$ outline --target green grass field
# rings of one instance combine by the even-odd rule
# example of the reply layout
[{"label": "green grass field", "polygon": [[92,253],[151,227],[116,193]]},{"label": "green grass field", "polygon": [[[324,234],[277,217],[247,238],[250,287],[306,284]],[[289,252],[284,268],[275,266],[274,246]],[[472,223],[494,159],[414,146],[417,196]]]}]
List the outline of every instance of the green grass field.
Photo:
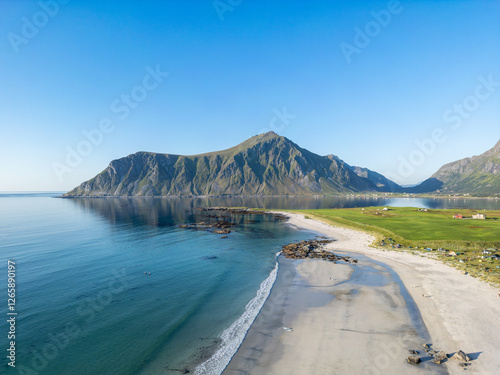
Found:
[{"label": "green grass field", "polygon": [[[390,233],[396,236],[409,241],[471,241],[500,242],[500,211],[452,210],[437,210],[419,211],[415,208],[391,208],[387,211],[383,211],[383,207],[369,207],[365,208],[302,210],[300,212],[344,224],[362,227],[370,231],[378,232],[383,235]],[[453,214],[461,214],[466,218],[478,213],[483,213],[487,216],[487,220],[459,219],[453,219]]]},{"label": "green grass field", "polygon": [[[493,283],[500,284],[500,259],[489,259],[482,254],[482,250],[490,248],[500,249],[500,210],[471,210],[467,209],[449,210],[438,209],[434,210],[420,211],[416,208],[406,207],[388,207],[387,212],[381,207],[366,207],[365,208],[297,210],[292,211],[338,225],[366,231],[376,236],[378,245],[384,240],[385,247],[397,250],[409,251],[419,254],[427,248],[433,248],[431,255],[442,260],[459,269]],[[471,219],[471,215],[482,213],[486,215],[486,220]],[[454,214],[462,214],[465,219],[453,219]],[[445,248],[446,252],[435,251],[439,248]],[[458,253],[458,256],[450,256],[451,251]],[[395,244],[403,245],[400,250]],[[500,253],[493,251],[493,255]]]}]

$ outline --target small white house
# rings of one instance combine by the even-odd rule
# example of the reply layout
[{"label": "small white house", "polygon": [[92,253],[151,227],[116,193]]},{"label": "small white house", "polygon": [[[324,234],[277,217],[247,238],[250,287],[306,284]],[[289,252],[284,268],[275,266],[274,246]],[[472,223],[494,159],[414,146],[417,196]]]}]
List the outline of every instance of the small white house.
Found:
[{"label": "small white house", "polygon": [[486,215],[482,214],[475,214],[477,215],[472,215],[472,219],[479,219],[483,220],[486,219]]}]

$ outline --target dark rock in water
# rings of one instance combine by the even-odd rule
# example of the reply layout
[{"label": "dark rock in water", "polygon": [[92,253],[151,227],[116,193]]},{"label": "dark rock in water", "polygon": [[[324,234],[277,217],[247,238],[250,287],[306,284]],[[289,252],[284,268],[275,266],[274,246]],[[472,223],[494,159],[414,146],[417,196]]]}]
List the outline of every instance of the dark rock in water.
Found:
[{"label": "dark rock in water", "polygon": [[202,221],[194,223],[188,224],[183,224],[179,225],[180,228],[193,229],[217,228],[219,229],[228,228],[231,226],[237,225],[236,224],[228,222],[224,220],[218,220],[220,221],[212,222],[208,222]]},{"label": "dark rock in water", "polygon": [[228,237],[226,234],[225,236],[221,236],[221,240],[222,239],[228,238]]},{"label": "dark rock in water", "polygon": [[470,362],[471,360],[461,349],[454,354],[452,358],[456,360],[457,360],[465,362]]},{"label": "dark rock in water", "polygon": [[178,372],[182,374],[187,374],[191,372],[187,369],[186,368],[182,369],[172,369],[167,367],[169,366],[165,366],[165,369],[168,371],[173,371]]},{"label": "dark rock in water", "polygon": [[420,361],[420,357],[416,356],[410,356],[407,358],[407,362],[411,364],[415,365],[419,364],[421,360]]},{"label": "dark rock in water", "polygon": [[217,259],[217,256],[203,256],[202,259],[206,260]]},{"label": "dark rock in water", "polygon": [[[179,228],[198,230],[207,230],[217,234],[228,234],[232,231],[229,228],[239,225],[223,219],[229,216],[211,215],[206,215],[207,218],[218,219],[216,220],[199,221],[194,223],[180,224]],[[215,207],[210,207],[208,208],[195,208],[194,211],[212,211],[216,213],[219,211],[226,212],[232,214],[248,214],[269,215],[281,220],[286,220],[287,217],[281,214],[249,209],[243,208]],[[248,223],[248,219],[244,221]],[[226,239],[227,237],[221,237]]]},{"label": "dark rock in water", "polygon": [[213,233],[220,234],[227,234],[231,232],[229,229],[217,229],[219,230],[214,230]]}]

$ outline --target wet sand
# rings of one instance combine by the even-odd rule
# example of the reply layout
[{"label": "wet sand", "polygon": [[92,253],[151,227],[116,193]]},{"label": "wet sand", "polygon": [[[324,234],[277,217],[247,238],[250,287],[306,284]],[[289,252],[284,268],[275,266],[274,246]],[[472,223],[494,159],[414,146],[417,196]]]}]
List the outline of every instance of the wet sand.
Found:
[{"label": "wet sand", "polygon": [[[464,350],[473,360],[466,373],[483,374],[500,373],[500,360],[497,355],[500,345],[500,300],[495,289],[436,261],[403,253],[377,250],[368,246],[374,239],[365,233],[331,226],[294,213],[291,217],[290,224],[337,239],[327,247],[331,251],[359,258],[358,266],[309,259],[301,261],[281,260],[278,278],[269,298],[224,374],[429,374],[464,373],[456,361],[450,359],[441,366],[432,363],[422,350],[422,343],[432,343],[434,348],[451,354],[460,349]],[[417,367],[405,363],[409,349],[419,350],[424,362]],[[285,331],[282,327],[291,327],[294,331]]]}]

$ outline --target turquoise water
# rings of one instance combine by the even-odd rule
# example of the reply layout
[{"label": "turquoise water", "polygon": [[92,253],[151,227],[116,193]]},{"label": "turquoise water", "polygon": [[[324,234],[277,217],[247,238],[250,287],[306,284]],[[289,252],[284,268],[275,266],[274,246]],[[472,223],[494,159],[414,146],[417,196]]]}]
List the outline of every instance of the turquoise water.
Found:
[{"label": "turquoise water", "polygon": [[[8,368],[5,356],[0,359],[1,372],[35,374],[180,374],[177,370],[187,368],[193,373],[197,365],[217,353],[217,361],[231,351],[220,350],[235,344],[235,338],[242,337],[270,287],[276,263],[275,254],[283,244],[314,237],[312,233],[294,230],[272,217],[259,215],[227,215],[226,219],[237,224],[226,239],[207,231],[181,229],[177,225],[201,220],[211,220],[192,208],[218,205],[281,208],[346,207],[375,205],[401,205],[436,208],[443,207],[500,208],[499,200],[437,200],[354,198],[277,198],[89,199],[53,199],[57,194],[0,194],[0,280],[2,292],[0,312],[5,318],[7,311],[7,259],[16,261],[16,320],[16,372]],[[0,325],[0,340],[3,350],[8,347],[6,318]]]},{"label": "turquoise water", "polygon": [[[246,304],[255,297],[260,285],[275,267],[275,254],[284,243],[311,237],[309,233],[293,231],[274,218],[260,215],[232,215],[226,219],[238,223],[227,239],[204,230],[189,230],[178,228],[178,224],[200,219],[189,208],[162,204],[162,200],[66,200],[37,195],[0,198],[1,277],[1,285],[6,285],[6,259],[16,260],[18,322],[16,328],[17,369],[32,370],[41,374],[140,374],[179,373],[168,369],[193,368],[193,364],[214,352],[220,342],[220,335],[244,313]],[[6,349],[6,325],[2,322],[2,348]],[[3,291],[2,314],[6,316],[7,295]],[[6,360],[3,355],[1,368],[5,370]]]}]

